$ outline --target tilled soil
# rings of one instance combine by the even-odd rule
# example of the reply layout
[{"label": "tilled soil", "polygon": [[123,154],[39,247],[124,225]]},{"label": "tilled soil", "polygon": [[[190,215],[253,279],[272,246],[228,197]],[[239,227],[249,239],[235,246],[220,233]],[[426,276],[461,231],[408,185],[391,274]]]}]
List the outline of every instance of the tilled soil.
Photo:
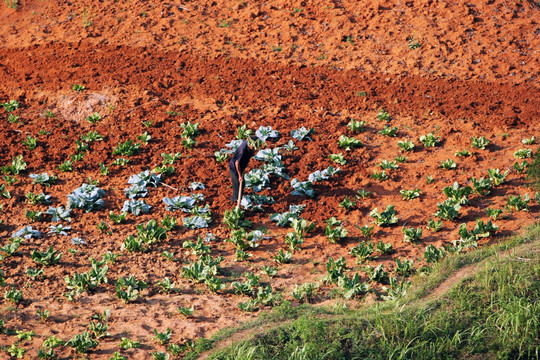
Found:
[{"label": "tilled soil", "polygon": [[[486,208],[505,208],[509,195],[535,195],[526,185],[526,176],[514,170],[514,152],[526,148],[536,151],[539,145],[524,145],[521,140],[539,136],[538,31],[538,6],[535,2],[507,3],[495,1],[482,5],[425,1],[391,2],[236,2],[150,3],[141,1],[77,2],[21,1],[16,11],[0,5],[0,103],[16,99],[22,107],[10,113],[0,109],[0,166],[10,165],[13,157],[22,154],[27,166],[12,185],[0,180],[12,197],[0,199],[0,245],[5,246],[14,232],[28,224],[45,236],[24,241],[16,254],[1,261],[7,290],[13,286],[22,291],[23,300],[17,304],[1,299],[1,316],[9,330],[35,331],[35,338],[18,343],[34,358],[44,339],[52,335],[67,340],[87,329],[92,316],[110,309],[108,336],[101,339],[88,358],[108,359],[124,337],[142,342],[142,349],[121,352],[130,359],[149,359],[151,352],[165,350],[151,337],[172,328],[172,344],[213,335],[220,329],[239,324],[259,314],[239,311],[237,304],[249,298],[232,292],[230,282],[245,280],[245,272],[259,273],[262,265],[279,266],[275,278],[260,277],[292,302],[294,285],[322,280],[329,257],[346,259],[349,277],[358,271],[364,281],[370,282],[364,269],[348,251],[365,238],[357,227],[372,223],[371,210],[394,205],[400,222],[392,227],[374,227],[373,242],[391,243],[396,252],[365,262],[392,272],[397,258],[413,259],[417,269],[424,265],[424,248],[431,243],[438,248],[460,238],[458,227],[464,222],[471,231],[478,217],[487,223]],[[265,206],[265,213],[245,212],[256,228],[265,227],[269,234],[246,262],[235,261],[234,245],[224,242],[231,233],[222,223],[224,211],[233,208],[227,162],[217,163],[213,154],[236,137],[237,128],[245,124],[252,130],[267,125],[280,132],[280,139],[267,147],[280,147],[292,139],[290,132],[303,126],[316,130],[311,141],[294,141],[298,149],[282,156],[289,177],[306,181],[310,173],[332,166],[342,169],[332,180],[314,184],[314,198],[292,195],[290,181],[274,178],[264,194],[273,196],[277,203]],[[48,205],[30,205],[26,199],[28,192],[51,194],[53,207],[66,205],[68,195],[91,178],[105,191],[105,208],[87,213],[79,209],[73,211],[69,236],[48,235],[50,216],[31,224],[25,211],[47,211]],[[487,169],[510,170],[505,182],[486,196],[472,195],[456,221],[445,221],[441,231],[434,233],[424,227],[446,197],[441,190],[455,182],[470,186],[470,177],[487,177]],[[129,177],[162,164],[162,153],[181,153],[173,174],[163,178],[167,186],[151,187],[145,200],[152,208],[148,214],[130,215],[123,225],[112,224],[107,214],[121,212]],[[182,248],[183,242],[210,232],[218,238],[210,244],[213,256],[224,256],[219,277],[228,286],[215,293],[182,277],[182,268],[198,259]],[[277,265],[272,258],[285,245],[284,236],[291,229],[275,226],[268,215],[288,210],[293,203],[307,205],[301,217],[318,224],[289,264]],[[167,211],[162,198],[189,194],[188,185],[195,180],[205,184],[204,201],[212,211],[210,228],[189,231],[180,224],[184,213]],[[108,270],[109,282],[68,302],[64,277],[90,271],[90,257],[98,259],[108,251],[122,255]],[[180,223],[164,240],[143,253],[130,253],[120,248],[128,235],[136,234],[135,225],[175,215]],[[495,222],[500,228],[493,237],[479,239],[480,246],[520,231],[538,217],[538,201],[531,200],[528,212],[507,210]],[[132,275],[150,285],[134,303],[124,304],[116,297],[114,281]],[[59,264],[44,268],[44,280],[32,281],[24,271],[41,267],[31,259],[32,250],[44,251],[50,246],[64,254]],[[113,154],[115,146],[128,140],[136,141],[146,131],[152,138],[125,166],[111,165],[119,156]],[[90,131],[99,132],[104,140],[91,143],[82,160],[74,162],[72,172],[61,172],[58,166],[77,153],[76,140]],[[324,234],[325,221],[333,216],[342,221],[349,234],[340,244],[331,244]],[[201,134],[193,151],[182,147],[182,123],[200,123]],[[382,182],[371,177],[383,159],[391,161],[400,154],[408,158]],[[322,285],[314,302],[325,305],[342,300],[333,285]],[[29,174],[45,172],[59,176],[51,188],[33,184]],[[403,242],[402,227],[425,228],[419,244]],[[341,134],[361,139],[363,147],[347,151],[337,145]],[[438,147],[425,148],[418,139],[431,131],[443,140]],[[177,291],[162,295],[156,283],[166,277],[174,281]],[[399,190],[420,188],[421,196],[408,202],[401,197]],[[491,143],[484,150],[471,147],[471,137],[485,136]],[[351,119],[366,121],[365,132],[353,133],[347,126]],[[401,152],[397,142],[409,139],[416,144],[414,152]],[[18,341],[14,335],[0,335],[0,345],[8,347]],[[347,196],[358,204],[348,212],[338,205]],[[385,126],[399,127],[395,138],[379,134]],[[178,307],[194,307],[194,316],[186,318],[176,312]],[[327,157],[341,152],[348,163],[339,166]],[[443,170],[439,164],[450,158],[458,164],[455,170]],[[35,311],[49,309],[50,319],[41,323]],[[70,347],[58,348],[61,359],[75,355]],[[38,139],[35,150],[22,143],[28,136]],[[358,189],[373,192],[373,197],[355,199]],[[389,122],[376,119],[382,108],[392,116]],[[102,119],[93,125],[85,119],[96,112]],[[84,238],[87,246],[73,246],[72,237]],[[174,252],[177,261],[167,261],[162,252]],[[101,233],[96,226],[104,221],[110,233]],[[469,158],[454,155],[465,148],[471,151]],[[375,296],[379,296],[381,284],[371,283]],[[100,163],[110,167],[107,176],[100,173]],[[83,92],[72,90],[75,84],[86,86]],[[252,159],[248,170],[263,164]],[[350,306],[364,300],[360,295]]]}]

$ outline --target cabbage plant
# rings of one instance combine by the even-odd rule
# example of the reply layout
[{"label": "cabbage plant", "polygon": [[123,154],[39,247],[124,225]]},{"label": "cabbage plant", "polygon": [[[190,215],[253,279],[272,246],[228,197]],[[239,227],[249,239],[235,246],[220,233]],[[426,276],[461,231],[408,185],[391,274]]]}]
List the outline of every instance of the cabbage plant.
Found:
[{"label": "cabbage plant", "polygon": [[67,209],[81,208],[87,212],[104,207],[104,202],[102,198],[106,192],[95,185],[82,184],[82,186],[74,190],[68,197]]}]

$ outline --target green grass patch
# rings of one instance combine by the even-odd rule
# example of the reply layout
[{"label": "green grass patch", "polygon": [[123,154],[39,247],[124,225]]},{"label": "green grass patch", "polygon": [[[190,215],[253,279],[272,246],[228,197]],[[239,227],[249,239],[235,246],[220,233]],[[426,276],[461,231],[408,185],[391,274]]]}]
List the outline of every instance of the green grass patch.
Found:
[{"label": "green grass patch", "polygon": [[[237,337],[242,340],[224,348],[216,349],[209,359],[383,359],[396,358],[419,359],[466,359],[470,358],[495,359],[525,359],[540,357],[540,302],[540,222],[521,235],[500,243],[463,254],[451,254],[434,266],[430,276],[417,276],[413,281],[414,287],[405,298],[395,302],[380,303],[355,310],[342,310],[338,311],[305,305],[295,307],[286,303],[262,315],[255,321],[244,324],[241,328],[224,330],[211,339],[199,341],[188,358],[196,358],[198,354],[207,351],[223,340]],[[425,296],[456,271],[471,264],[477,264],[471,274],[458,282],[439,298],[427,302]]]}]

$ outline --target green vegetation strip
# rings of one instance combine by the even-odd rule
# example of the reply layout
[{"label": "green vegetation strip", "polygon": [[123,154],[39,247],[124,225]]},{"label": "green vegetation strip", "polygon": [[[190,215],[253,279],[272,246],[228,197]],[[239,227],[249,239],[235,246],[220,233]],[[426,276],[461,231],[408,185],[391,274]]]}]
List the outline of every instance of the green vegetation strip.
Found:
[{"label": "green vegetation strip", "polygon": [[[524,234],[495,245],[466,253],[449,255],[434,267],[430,275],[423,278],[419,276],[413,282],[416,286],[406,297],[394,302],[381,303],[356,310],[326,309],[305,305],[294,307],[288,302],[240,328],[224,330],[210,340],[200,340],[186,358],[196,358],[206,351],[215,348],[208,358],[213,359],[381,359],[400,358],[422,359],[499,358],[540,358],[540,302],[540,223],[537,223]],[[473,263],[471,274],[458,282],[438,299],[426,301],[425,297],[456,271]],[[220,347],[219,343],[232,338],[245,339],[224,348]]]}]

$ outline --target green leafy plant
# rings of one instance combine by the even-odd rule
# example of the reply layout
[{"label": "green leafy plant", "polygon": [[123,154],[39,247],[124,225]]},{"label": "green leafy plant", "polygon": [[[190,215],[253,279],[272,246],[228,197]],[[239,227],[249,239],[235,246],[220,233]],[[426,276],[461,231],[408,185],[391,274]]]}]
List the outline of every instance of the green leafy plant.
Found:
[{"label": "green leafy plant", "polygon": [[58,169],[63,172],[72,172],[73,170],[73,161],[69,160],[67,160],[58,166]]},{"label": "green leafy plant", "polygon": [[247,220],[244,215],[244,211],[236,207],[230,210],[225,210],[223,218],[223,223],[230,229],[238,229],[242,227],[248,227],[252,225],[251,221]]},{"label": "green leafy plant", "polygon": [[496,219],[502,214],[503,210],[501,209],[486,208],[485,211],[488,216],[494,220],[498,220]]},{"label": "green leafy plant", "polygon": [[125,222],[126,220],[127,214],[126,212],[122,212],[118,215],[117,215],[112,211],[110,211],[108,217],[109,215],[109,219],[115,224],[120,224]]},{"label": "green leafy plant", "polygon": [[5,299],[14,303],[18,303],[23,299],[23,295],[21,290],[17,290],[13,285],[11,288],[6,290],[4,293],[4,297]]},{"label": "green leafy plant", "polygon": [[238,303],[238,308],[242,311],[250,312],[257,311],[259,308],[259,304],[256,299],[250,299],[246,301]]},{"label": "green leafy plant", "polygon": [[467,149],[463,149],[465,150],[460,150],[456,151],[455,156],[463,157],[467,157],[472,155],[472,153]]},{"label": "green leafy plant", "polygon": [[117,297],[125,303],[129,303],[135,301],[138,297],[140,291],[148,287],[147,283],[141,280],[137,280],[134,275],[124,278],[120,277],[115,283],[116,287],[116,293]]},{"label": "green leafy plant", "polygon": [[439,167],[447,170],[452,170],[456,169],[457,165],[454,160],[448,159],[444,161],[442,161],[440,162]]},{"label": "green leafy plant", "polygon": [[151,219],[146,224],[140,224],[136,226],[138,237],[143,242],[150,245],[165,239],[167,236],[166,229],[158,225],[157,220]]},{"label": "green leafy plant", "polygon": [[373,268],[369,266],[366,267],[366,271],[368,274],[371,281],[377,282],[383,284],[384,284],[388,283],[389,273],[384,270],[384,266],[385,265],[381,264],[374,268]]},{"label": "green leafy plant", "polygon": [[37,194],[35,194],[31,192],[30,192],[26,194],[25,195],[26,199],[28,203],[33,205],[40,204],[50,203],[51,201],[51,196],[43,193]]},{"label": "green leafy plant", "polygon": [[492,186],[492,182],[490,178],[483,178],[477,179],[474,176],[470,179],[473,185],[473,190],[475,194],[482,196],[488,195],[490,193]]},{"label": "green leafy plant", "polygon": [[347,126],[352,132],[364,132],[365,130],[366,121],[355,120],[351,118],[351,119]]},{"label": "green leafy plant", "polygon": [[469,204],[468,196],[472,193],[472,189],[470,186],[460,187],[458,182],[454,182],[453,186],[443,188],[443,192],[448,198],[461,205],[465,205]]},{"label": "green leafy plant", "polygon": [[222,163],[228,159],[229,155],[229,154],[224,152],[218,151],[217,150],[214,154],[215,157],[217,162],[220,163]]},{"label": "green leafy plant", "polygon": [[22,121],[19,120],[19,116],[14,114],[9,114],[7,119],[10,124],[16,124],[14,123],[22,124]]},{"label": "green leafy plant", "polygon": [[108,324],[103,322],[90,322],[88,328],[92,335],[92,337],[97,339],[111,335],[107,332],[108,328]]},{"label": "green leafy plant", "polygon": [[411,200],[419,197],[421,193],[420,189],[416,188],[415,189],[405,190],[400,190],[400,194],[404,200]]},{"label": "green leafy plant", "polygon": [[385,287],[387,292],[385,295],[381,295],[382,298],[387,301],[392,300],[396,300],[406,295],[409,288],[412,282],[402,279],[400,283],[395,277],[389,277],[389,281],[391,288],[389,289]]},{"label": "green leafy plant", "polygon": [[181,158],[181,153],[179,152],[174,153],[166,154],[168,153],[162,153],[161,156],[163,158],[162,163],[164,165],[171,165],[175,163],[175,161]]},{"label": "green leafy plant", "polygon": [[27,133],[26,139],[21,143],[24,145],[30,150],[34,150],[37,146],[37,139],[28,134]]},{"label": "green leafy plant", "polygon": [[280,249],[277,254],[273,257],[274,261],[275,261],[280,264],[285,264],[290,263],[290,262],[292,259],[292,253],[288,251],[283,251],[283,249]]},{"label": "green leafy plant", "polygon": [[410,140],[405,140],[401,141],[398,141],[398,145],[402,151],[412,152],[414,150],[415,144]]},{"label": "green leafy plant", "polygon": [[446,251],[442,247],[438,249],[432,244],[430,244],[425,248],[424,254],[424,258],[425,258],[427,263],[433,263],[437,262],[442,259],[446,255]]},{"label": "green leafy plant", "polygon": [[305,237],[307,233],[312,231],[316,228],[315,224],[304,219],[303,219],[294,218],[290,220],[290,224],[293,229],[298,236],[303,238],[304,237]]},{"label": "green leafy plant", "polygon": [[385,125],[383,129],[384,130],[379,131],[379,133],[385,136],[391,137],[395,137],[397,136],[398,128],[397,126],[391,127],[389,127]]},{"label": "green leafy plant", "polygon": [[339,288],[340,288],[342,292],[342,296],[346,299],[350,299],[355,297],[362,293],[367,292],[369,288],[368,284],[362,282],[358,273],[355,273],[352,278],[344,275],[338,278],[337,284]]},{"label": "green leafy plant", "polygon": [[[14,100],[10,100],[10,101],[4,103],[0,103],[0,106],[4,107],[5,111],[7,112],[11,112],[18,109],[20,107],[20,103],[18,101]],[[16,2],[18,1],[14,0],[11,2],[18,3]]]},{"label": "green leafy plant", "polygon": [[403,227],[402,230],[403,235],[404,233],[404,237],[403,241],[406,242],[415,243],[419,242],[423,232],[423,229],[421,228],[407,227]]},{"label": "green leafy plant", "polygon": [[439,145],[442,140],[441,137],[437,136],[430,132],[429,134],[420,136],[419,140],[426,148],[431,147],[435,147]]},{"label": "green leafy plant", "polygon": [[126,140],[128,141],[118,143],[118,146],[113,149],[113,155],[131,156],[135,155],[140,151],[140,147],[141,145],[137,143],[135,143],[131,140]]},{"label": "green leafy plant", "polygon": [[374,227],[375,226],[364,225],[361,227],[360,228],[357,224],[356,226],[361,232],[364,237],[369,240],[370,239],[372,238],[372,234]]},{"label": "green leafy plant", "polygon": [[335,244],[339,243],[342,239],[346,237],[348,233],[347,229],[342,226],[342,222],[338,220],[334,217],[333,217],[325,221],[327,224],[325,228],[325,234],[328,239],[331,243]]},{"label": "green leafy plant", "polygon": [[35,336],[35,332],[33,331],[28,331],[16,330],[16,336],[18,340],[33,340],[31,339]]},{"label": "green leafy plant", "polygon": [[185,138],[191,138],[193,139],[200,135],[199,124],[200,123],[192,123],[189,121],[186,123],[179,124],[183,130],[182,137]]},{"label": "green leafy plant", "polygon": [[83,160],[85,154],[83,153],[76,153],[78,154],[71,155],[71,157],[70,157],[72,162],[75,162]]},{"label": "green leafy plant", "polygon": [[3,178],[7,185],[7,186],[11,186],[17,182],[19,181],[13,176],[5,175],[3,175]]},{"label": "green leafy plant", "polygon": [[373,254],[373,244],[368,242],[360,242],[358,245],[350,249],[350,254],[356,257],[357,264],[361,264],[367,260],[371,259]]},{"label": "green leafy plant", "polygon": [[489,139],[488,141],[484,136],[478,137],[473,137],[475,136],[471,137],[471,146],[475,148],[481,149],[485,149],[490,143]]},{"label": "green leafy plant", "polygon": [[416,39],[415,38],[414,36],[411,36],[406,39],[410,42],[408,42],[408,46],[411,50],[415,50],[421,47],[421,46],[420,42]]},{"label": "green leafy plant", "polygon": [[92,348],[97,347],[98,343],[96,340],[92,339],[91,335],[87,332],[82,332],[84,333],[77,334],[66,343],[66,346],[69,346],[75,349],[78,353],[82,354],[87,353]]},{"label": "green leafy plant", "polygon": [[103,233],[111,234],[110,230],[109,232],[109,227],[105,221],[101,221],[96,227],[100,232],[100,233],[105,234]]},{"label": "green leafy plant", "polygon": [[389,114],[386,110],[382,109],[378,111],[377,117],[377,121],[390,121],[391,119],[390,115]]},{"label": "green leafy plant", "polygon": [[530,198],[528,194],[526,194],[522,197],[521,195],[509,195],[507,199],[507,207],[515,211],[529,211],[529,207],[528,205],[530,201]]},{"label": "green leafy plant", "polygon": [[167,329],[165,332],[161,333],[156,330],[158,329],[155,329],[153,330],[154,334],[153,339],[157,341],[160,345],[164,345],[168,343],[170,340],[172,336],[172,330],[169,328],[167,328]]},{"label": "green leafy plant", "polygon": [[277,275],[278,270],[276,267],[268,266],[263,265],[262,267],[261,265],[261,270],[269,277],[271,278]]},{"label": "green leafy plant", "polygon": [[163,250],[162,255],[167,261],[175,261],[175,254],[174,252],[164,251]]},{"label": "green leafy plant", "polygon": [[[206,245],[202,238],[199,236],[196,242],[193,242],[189,240],[184,241],[182,246],[186,249],[191,249],[193,255],[202,256],[200,255],[210,254],[211,250],[210,251],[210,246]],[[247,234],[246,234],[244,229],[240,229],[232,232],[231,237],[235,239],[239,238],[238,242],[243,241]],[[242,233],[239,235],[235,234],[237,233]],[[241,249],[245,249],[245,247],[241,247]]]},{"label": "green leafy plant", "polygon": [[399,168],[399,166],[396,161],[389,161],[385,159],[383,159],[379,165],[383,170],[394,170]]},{"label": "green leafy plant", "polygon": [[28,268],[27,270],[26,268],[25,274],[31,278],[33,280],[43,279],[44,270],[43,268],[37,269]]},{"label": "green leafy plant", "polygon": [[285,237],[285,244],[290,248],[288,249],[292,252],[301,250],[301,245],[303,244],[304,240],[302,236],[300,236],[295,232],[288,232]]},{"label": "green leafy plant", "polygon": [[82,92],[83,91],[86,89],[84,85],[76,84],[75,83],[72,87],[73,90],[76,91]]},{"label": "green leafy plant", "polygon": [[339,203],[339,206],[343,208],[348,212],[356,207],[356,202],[352,200],[347,196],[345,196],[344,200]]},{"label": "green leafy plant", "polygon": [[[13,344],[9,347],[6,347],[5,349],[9,355],[13,358],[23,359],[25,355],[26,351],[24,348],[17,346],[17,344]],[[18,1],[16,0],[10,0],[13,2],[11,3],[15,3]]]},{"label": "green leafy plant", "polygon": [[375,223],[379,226],[389,226],[397,223],[398,221],[398,217],[396,216],[396,212],[394,208],[394,205],[388,205],[386,209],[383,212],[379,213],[377,208],[375,208],[371,211],[369,215],[373,218]]},{"label": "green leafy plant", "polygon": [[402,260],[398,258],[396,260],[396,264],[395,273],[405,277],[407,277],[411,275],[415,272],[414,261],[415,260],[402,259]]},{"label": "green leafy plant", "polygon": [[175,283],[168,277],[166,277],[162,280],[157,282],[157,284],[161,292],[165,294],[168,294],[174,291],[175,287]]},{"label": "green leafy plant", "polygon": [[434,215],[444,220],[449,220],[451,221],[460,216],[459,211],[461,209],[461,205],[453,199],[447,199],[441,203],[437,203],[438,211]]},{"label": "green leafy plant", "polygon": [[522,173],[526,172],[526,170],[529,164],[527,164],[529,163],[525,160],[521,162],[521,165],[519,162],[515,162],[513,166],[516,171],[518,174],[522,174]]},{"label": "green leafy plant", "polygon": [[194,312],[194,308],[193,306],[189,308],[187,307],[183,307],[181,306],[177,308],[178,313],[185,317],[192,317]]},{"label": "green leafy plant", "polygon": [[391,243],[386,243],[386,244],[381,241],[379,241],[376,245],[376,250],[381,254],[392,254],[394,251],[393,247]]},{"label": "green leafy plant", "polygon": [[80,136],[81,140],[82,140],[87,143],[102,141],[103,141],[104,137],[96,131],[92,131],[91,129],[85,136],[84,134]]},{"label": "green leafy plant", "polygon": [[88,144],[84,142],[78,141],[80,140],[75,140],[76,146],[76,151],[77,153],[88,152],[90,149]]},{"label": "green leafy plant", "polygon": [[41,252],[36,250],[32,251],[31,256],[32,260],[37,263],[46,267],[57,264],[61,259],[63,253],[58,253],[58,251],[54,250],[52,246],[49,246],[45,252]]},{"label": "green leafy plant", "polygon": [[2,257],[1,258],[1,259],[17,254],[21,254],[17,252],[24,239],[23,237],[14,237],[7,241],[6,244],[2,247],[1,245],[0,247],[0,251],[2,251],[7,254],[6,255]]},{"label": "green leafy plant", "polygon": [[488,169],[487,171],[490,179],[493,185],[496,186],[503,184],[509,172],[509,170],[504,171],[506,172],[501,172],[500,169]]},{"label": "green leafy plant", "polygon": [[250,129],[248,129],[246,124],[243,124],[243,125],[237,128],[237,132],[236,139],[246,139],[251,136],[253,135],[253,131]]},{"label": "green leafy plant", "polygon": [[116,158],[111,164],[111,166],[120,166],[122,167],[128,164],[130,161],[129,159],[121,158]]},{"label": "green leafy plant", "polygon": [[341,165],[345,165],[347,162],[344,157],[342,153],[337,153],[339,154],[331,154],[327,157],[331,160]]},{"label": "green leafy plant", "polygon": [[34,184],[39,184],[44,186],[49,187],[55,183],[55,182],[58,178],[57,177],[53,175],[48,175],[47,173],[43,173],[41,174],[30,174],[29,177],[34,180],[33,181]]},{"label": "green leafy plant", "polygon": [[142,144],[148,145],[149,142],[152,138],[152,136],[148,134],[149,133],[145,131],[144,133],[136,137]]},{"label": "green leafy plant", "polygon": [[428,221],[427,228],[431,230],[433,232],[438,232],[442,227],[442,220],[435,220],[430,218]]},{"label": "green leafy plant", "polygon": [[345,135],[341,135],[338,141],[338,143],[339,147],[343,148],[347,151],[349,151],[352,149],[362,147],[363,145],[360,140],[357,139],[352,137],[349,137]]},{"label": "green leafy plant", "polygon": [[373,193],[368,191],[365,189],[361,189],[357,191],[357,196],[355,197],[365,199],[373,195]]},{"label": "green leafy plant", "polygon": [[532,138],[526,138],[521,140],[521,142],[525,145],[531,145],[536,144],[537,140],[535,136],[530,137]]},{"label": "green leafy plant", "polygon": [[141,343],[139,341],[133,340],[128,339],[123,337],[120,342],[119,347],[124,350],[128,350],[134,348],[139,348],[141,347]]},{"label": "green leafy plant", "polygon": [[44,114],[43,112],[43,117],[51,119],[55,117],[56,115],[55,113],[49,110],[45,110]]},{"label": "green leafy plant", "polygon": [[128,360],[128,358],[121,354],[121,353],[117,351],[112,354],[112,356],[108,359],[111,360]]},{"label": "green leafy plant", "polygon": [[6,190],[5,191],[6,186],[7,185],[3,184],[1,185],[0,186],[0,195],[4,197],[5,198],[9,199],[11,198],[11,194],[10,191]]},{"label": "green leafy plant", "polygon": [[389,179],[389,176],[384,169],[380,172],[374,171],[372,175],[371,173],[371,178],[372,178],[379,181],[384,181]]},{"label": "green leafy plant", "polygon": [[299,301],[300,303],[307,302],[307,303],[311,302],[317,291],[319,287],[319,285],[315,283],[306,283],[299,285],[301,286],[296,285],[291,294],[295,300]]},{"label": "green leafy plant", "polygon": [[406,162],[408,159],[409,158],[401,155],[399,155],[394,158],[395,162],[402,163]]},{"label": "green leafy plant", "polygon": [[53,335],[43,341],[43,346],[46,347],[53,349],[59,346],[61,346],[65,344],[66,343],[65,341]]},{"label": "green leafy plant", "polygon": [[6,165],[2,168],[2,172],[5,174],[17,175],[21,172],[25,170],[27,166],[27,164],[23,159],[23,155],[18,155],[14,157],[13,156],[11,165]]},{"label": "green leafy plant", "polygon": [[103,118],[96,112],[86,117],[86,119],[89,123],[94,124],[95,124],[101,120]]},{"label": "green leafy plant", "polygon": [[532,150],[530,149],[520,149],[515,152],[514,153],[514,157],[517,158],[521,159],[530,158],[532,157]]}]

